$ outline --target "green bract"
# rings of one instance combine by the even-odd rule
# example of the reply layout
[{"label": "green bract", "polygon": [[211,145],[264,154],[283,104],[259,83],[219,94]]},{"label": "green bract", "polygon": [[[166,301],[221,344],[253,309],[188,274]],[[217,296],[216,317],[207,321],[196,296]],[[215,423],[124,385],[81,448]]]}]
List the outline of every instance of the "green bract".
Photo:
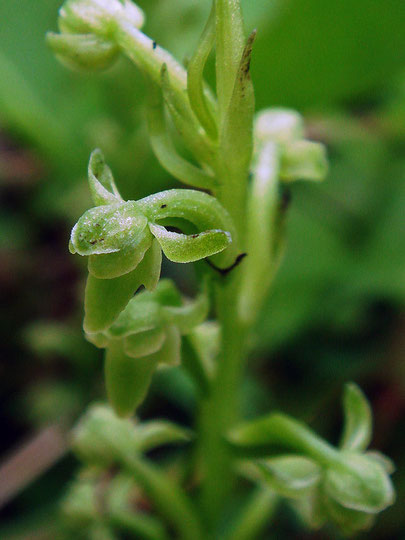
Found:
[{"label": "green bract", "polygon": [[143,292],[136,295],[109,328],[103,332],[86,334],[87,339],[97,346],[106,349],[105,369],[107,393],[115,412],[120,416],[129,416],[144,398],[149,387],[153,373],[158,365],[174,366],[180,363],[181,335],[189,333],[196,326],[204,321],[208,312],[208,300],[206,294],[201,294],[195,302],[184,304],[174,285],[169,280],[161,280],[154,292]]},{"label": "green bract", "polygon": [[[152,195],[136,202],[123,200],[117,190],[110,168],[105,164],[101,151],[97,150],[91,156],[89,166],[89,183],[95,207],[87,211],[73,228],[70,241],[70,252],[89,257],[88,269],[90,273],[86,289],[85,314],[84,328],[87,332],[92,333],[105,330],[111,325],[136,291],[143,284],[149,291],[154,289],[160,276],[161,250],[174,262],[186,263],[210,257],[223,251],[231,245],[234,233],[232,221],[216,199],[204,193],[190,190],[171,190]],[[179,219],[187,221],[196,232],[188,235],[169,231],[161,223]],[[217,265],[230,265],[237,255],[233,246],[224,255],[217,255],[214,259]]]}]

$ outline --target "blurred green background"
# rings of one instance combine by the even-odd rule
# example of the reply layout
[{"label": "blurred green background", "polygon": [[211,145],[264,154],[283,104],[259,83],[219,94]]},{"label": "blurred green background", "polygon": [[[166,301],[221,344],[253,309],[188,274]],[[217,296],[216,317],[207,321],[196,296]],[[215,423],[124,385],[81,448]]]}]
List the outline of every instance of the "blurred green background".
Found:
[{"label": "blurred green background", "polygon": [[[257,94],[257,107],[286,106],[297,108],[306,116],[309,137],[327,143],[331,164],[329,178],[321,185],[296,183],[292,188],[287,254],[256,331],[254,347],[242,395],[246,416],[253,416],[277,407],[304,420],[334,441],[341,425],[339,402],[344,381],[356,380],[371,400],[375,414],[374,446],[395,459],[398,470],[394,476],[399,502],[379,518],[376,527],[364,536],[371,539],[395,539],[404,538],[405,516],[400,501],[405,499],[405,362],[405,3],[401,0],[244,0],[247,29],[258,28],[252,73]],[[175,185],[151,154],[144,118],[144,89],[141,77],[125,59],[103,74],[76,74],[61,67],[44,44],[44,32],[55,27],[60,0],[0,0],[0,326],[1,458],[8,460],[0,490],[0,539],[58,539],[59,519],[58,503],[78,464],[64,449],[63,437],[89,402],[104,397],[101,353],[83,340],[81,328],[85,262],[67,252],[69,229],[91,202],[85,181],[88,155],[96,145],[102,148],[125,198],[133,199]],[[191,55],[211,5],[208,0],[139,0],[147,15],[146,33],[181,59]],[[150,396],[141,411],[141,417],[159,416],[190,423],[196,407],[193,387],[180,369],[157,376]],[[286,506],[263,538],[319,539],[340,538],[334,530],[311,533],[302,528]],[[173,277],[185,291],[193,292],[193,276],[191,267],[165,265],[165,273]],[[42,473],[32,471],[32,463],[43,460]],[[29,440],[33,443],[21,454],[21,444]],[[212,61],[207,76],[214,75]],[[18,468],[9,465],[20,459]]]}]

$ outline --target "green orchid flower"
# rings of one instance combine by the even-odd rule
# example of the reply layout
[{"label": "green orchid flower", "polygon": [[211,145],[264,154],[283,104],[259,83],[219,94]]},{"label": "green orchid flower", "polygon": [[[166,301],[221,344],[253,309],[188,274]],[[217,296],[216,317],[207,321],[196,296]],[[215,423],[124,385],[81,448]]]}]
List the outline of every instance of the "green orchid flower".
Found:
[{"label": "green orchid flower", "polygon": [[86,338],[96,346],[106,349],[105,366],[106,387],[109,400],[115,412],[120,416],[129,416],[143,400],[150,385],[153,374],[159,365],[176,366],[181,362],[181,336],[189,333],[207,317],[209,305],[205,292],[199,295],[194,302],[184,302],[173,283],[168,280],[161,280],[153,292],[144,291],[136,295],[108,329],[97,333],[86,333]]},{"label": "green orchid flower", "polygon": [[[162,252],[172,261],[179,263],[188,263],[211,256],[218,267],[230,265],[236,256],[235,246],[230,247],[235,237],[232,220],[216,199],[208,194],[192,190],[168,190],[137,201],[124,201],[118,192],[110,168],[106,165],[102,153],[97,149],[91,155],[88,172],[90,189],[95,206],[86,212],[73,228],[70,240],[70,252],[89,257],[88,265],[89,275],[86,288],[84,330],[90,334],[105,330],[112,324],[140,286],[152,291],[156,286],[160,276]],[[180,220],[187,223],[195,232],[188,235],[168,230],[165,225]]]},{"label": "green orchid flower", "polygon": [[346,534],[351,535],[372,525],[377,514],[393,504],[395,497],[394,489],[390,477],[395,468],[389,459],[378,452],[365,451],[370,442],[372,420],[370,407],[365,397],[355,384],[347,384],[345,392],[344,401],[345,421],[342,441],[337,449],[325,442],[304,425],[282,414],[273,414],[246,424],[233,431],[230,437],[231,442],[238,451],[260,454],[264,458],[254,461],[258,480],[265,482],[269,487],[281,496],[288,498],[301,516],[311,527],[318,528],[328,520],[332,521]]}]

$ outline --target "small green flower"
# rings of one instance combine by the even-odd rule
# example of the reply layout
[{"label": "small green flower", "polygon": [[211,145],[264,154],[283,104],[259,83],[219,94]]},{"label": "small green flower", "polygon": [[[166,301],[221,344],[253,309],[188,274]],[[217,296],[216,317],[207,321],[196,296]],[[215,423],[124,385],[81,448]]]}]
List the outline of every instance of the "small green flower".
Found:
[{"label": "small green flower", "polygon": [[280,108],[262,110],[256,117],[254,135],[255,133],[256,152],[260,153],[265,145],[270,142],[276,143],[280,154],[280,179],[287,182],[299,179],[306,180],[320,181],[324,179],[328,171],[328,163],[325,148],[323,144],[305,139],[304,124],[302,117],[296,111]]},{"label": "small green flower", "polygon": [[[308,525],[317,528],[329,520],[342,529],[345,534],[352,534],[371,526],[377,514],[394,503],[395,493],[390,477],[394,469],[390,460],[379,453],[366,451],[371,435],[371,412],[368,402],[358,387],[352,383],[346,386],[344,401],[345,422],[342,441],[337,450],[314,434],[304,425],[281,414],[274,414],[248,423],[232,432],[230,440],[240,450],[263,454],[265,458],[255,462],[260,476],[276,493],[291,500],[293,505]],[[277,454],[283,454],[270,457],[275,446]]]},{"label": "small green flower", "polygon": [[[84,329],[89,333],[106,330],[115,320],[141,285],[150,290],[154,289],[159,279],[163,251],[170,260],[180,263],[187,263],[214,256],[214,263],[225,266],[231,263],[235,254],[234,247],[222,255],[217,255],[233,243],[233,225],[229,216],[215,198],[205,193],[192,190],[168,190],[137,201],[124,201],[118,192],[110,169],[105,163],[101,152],[97,149],[91,156],[89,166],[89,186],[95,206],[86,212],[73,228],[70,240],[70,252],[89,257],[88,267],[89,275],[86,289]],[[167,230],[165,224],[177,219],[185,220],[195,232],[188,235]]]},{"label": "small green flower", "polygon": [[144,292],[137,294],[120,314],[112,326],[103,332],[86,334],[87,339],[97,346],[106,349],[105,372],[108,397],[114,409],[119,416],[130,416],[144,398],[149,387],[153,373],[159,365],[175,366],[180,363],[181,353],[181,335],[189,333],[196,326],[204,321],[208,312],[208,300],[205,293],[200,295],[194,302],[184,303],[179,293],[171,281],[162,279],[153,292]]}]

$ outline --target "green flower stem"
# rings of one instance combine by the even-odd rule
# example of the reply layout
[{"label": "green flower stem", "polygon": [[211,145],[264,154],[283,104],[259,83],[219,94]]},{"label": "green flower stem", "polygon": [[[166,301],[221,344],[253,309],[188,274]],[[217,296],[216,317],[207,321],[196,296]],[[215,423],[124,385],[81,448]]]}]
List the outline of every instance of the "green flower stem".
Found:
[{"label": "green flower stem", "polygon": [[[247,182],[251,153],[254,98],[247,65],[243,64],[245,41],[239,0],[216,0],[217,93],[219,102],[220,138],[216,170],[219,186],[215,193],[222,206],[229,212],[235,224],[240,252],[244,251]],[[224,508],[235,479],[235,470],[231,452],[225,441],[225,433],[238,419],[238,398],[247,349],[248,326],[240,320],[237,303],[241,291],[242,273],[238,266],[216,286],[217,315],[221,330],[221,343],[216,365],[217,369],[211,388],[211,394],[202,407],[200,447],[204,470],[204,482],[202,487],[201,502],[206,521],[213,531]]]},{"label": "green flower stem", "polygon": [[165,531],[163,526],[159,522],[148,516],[133,512],[126,509],[115,509],[111,511],[108,517],[109,524],[121,530],[123,529],[135,535],[135,538],[141,538],[147,540],[169,540],[169,538]]},{"label": "green flower stem", "polygon": [[279,448],[283,448],[302,453],[311,458],[324,467],[337,466],[345,466],[345,461],[337,450],[314,433],[304,424],[283,414],[275,413],[260,419],[249,423],[236,429],[231,435],[231,442],[237,445],[238,449],[243,450],[247,443],[251,451],[255,446],[263,456],[274,447]]},{"label": "green flower stem", "polygon": [[234,276],[229,275],[226,279],[230,280],[225,284],[219,284],[217,288],[217,302],[218,318],[221,324],[221,346],[217,361],[217,372],[207,402],[203,403],[200,430],[201,455],[204,466],[204,479],[201,502],[206,521],[214,528],[226,501],[234,481],[235,471],[233,464],[232,452],[225,442],[224,434],[238,419],[238,395],[245,357],[247,329],[238,319],[235,302],[240,286],[240,273],[237,268]]},{"label": "green flower stem", "polygon": [[259,538],[262,531],[268,524],[277,507],[280,498],[266,486],[259,486],[256,490],[244,508],[235,525],[226,538],[226,540],[253,540]]},{"label": "green flower stem", "polygon": [[262,305],[264,297],[270,286],[277,267],[277,262],[274,255],[275,229],[275,222],[278,203],[279,169],[279,152],[276,144],[268,141],[260,150],[256,163],[253,169],[253,177],[248,198],[247,213],[247,225],[246,242],[249,247],[249,255],[244,266],[242,291],[239,300],[240,311],[243,319],[250,323],[254,322]]},{"label": "green flower stem", "polygon": [[183,66],[167,51],[158,45],[141,31],[132,25],[124,22],[120,21],[117,27],[115,35],[116,40],[120,48],[139,68],[143,72],[148,74],[156,84],[160,86],[162,65],[166,64],[171,78],[171,84],[179,94],[183,92],[187,89],[187,74]]},{"label": "green flower stem", "polygon": [[171,482],[166,476],[150,463],[141,457],[132,453],[128,453],[125,455],[121,455],[121,461],[126,469],[133,477],[136,482],[140,484],[153,501],[159,513],[165,517],[171,524],[176,532],[176,537],[180,540],[205,540],[205,536],[201,525],[190,500],[176,483]]}]

